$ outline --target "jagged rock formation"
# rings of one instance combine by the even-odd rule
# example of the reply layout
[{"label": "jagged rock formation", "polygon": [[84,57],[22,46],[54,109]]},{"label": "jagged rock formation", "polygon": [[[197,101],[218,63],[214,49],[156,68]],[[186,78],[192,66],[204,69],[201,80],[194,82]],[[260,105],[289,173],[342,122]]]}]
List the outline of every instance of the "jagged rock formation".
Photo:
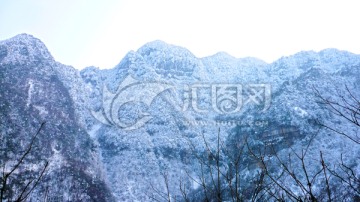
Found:
[{"label": "jagged rock formation", "polygon": [[[360,56],[344,51],[329,49],[318,52],[307,51],[281,58],[270,65],[256,58],[235,58],[225,53],[220,53],[204,58],[198,58],[184,48],[171,45],[158,41],[148,43],[135,52],[131,50],[114,69],[104,70],[94,67],[88,67],[80,71],[56,62],[41,41],[29,35],[22,34],[0,43],[0,133],[4,140],[0,146],[12,152],[1,153],[2,164],[19,154],[24,145],[42,121],[46,121],[46,127],[36,141],[39,146],[30,159],[49,159],[50,167],[44,180],[32,196],[35,200],[41,198],[48,189],[48,197],[62,197],[60,201],[149,201],[153,184],[160,189],[164,187],[161,173],[167,172],[170,176],[170,188],[178,195],[179,178],[184,177],[183,169],[196,170],[192,163],[197,160],[191,157],[190,153],[195,152],[187,144],[188,140],[198,143],[200,153],[203,148],[201,133],[212,142],[220,126],[222,139],[230,146],[244,135],[250,136],[259,146],[274,145],[279,152],[286,152],[289,146],[296,148],[303,145],[309,134],[313,134],[318,128],[314,121],[319,119],[328,124],[335,124],[340,121],[317,103],[313,88],[318,89],[325,96],[336,95],[336,88],[342,89],[346,83],[359,98],[360,76]],[[128,130],[115,124],[105,124],[93,117],[91,111],[106,112],[107,96],[114,94],[115,101],[118,88],[130,75],[135,81],[143,84],[154,83],[169,85],[173,87],[161,92],[147,104],[135,102],[130,99],[119,107],[119,111],[110,113],[119,122],[129,125],[136,123],[145,114],[151,118],[134,130]],[[325,131],[318,133],[317,144],[330,156],[347,155],[357,162],[355,167],[359,169],[359,160],[355,155],[360,149],[346,150],[344,140]],[[232,90],[238,90],[233,85],[242,85],[242,108],[234,113],[224,113],[218,106],[222,100],[213,100],[214,92],[220,92],[222,84],[232,85]],[[266,111],[264,92],[270,89],[260,90],[271,86],[271,104]],[[235,110],[236,102],[225,100],[224,109]],[[345,130],[353,130],[344,123],[341,127]],[[139,86],[134,94],[143,92]],[[254,96],[254,92],[261,92],[258,97]],[[191,88],[196,94],[188,94]],[[188,109],[183,107],[189,103]],[[117,122],[112,119],[109,123]]]},{"label": "jagged rock formation", "polygon": [[40,167],[42,159],[49,161],[49,167],[46,175],[41,184],[32,196],[35,199],[43,200],[46,194],[49,201],[69,201],[112,200],[112,195],[106,183],[105,177],[101,171],[101,164],[92,139],[79,123],[78,119],[80,115],[76,113],[75,99],[71,94],[71,89],[67,87],[70,83],[65,83],[66,72],[60,70],[77,71],[70,67],[66,67],[54,61],[44,44],[39,40],[29,35],[21,34],[9,40],[1,41],[2,58],[0,65],[0,103],[1,111],[0,118],[1,150],[1,165],[11,166],[11,160],[18,159],[22,152],[29,143],[31,138],[36,132],[42,122],[46,122],[45,127],[38,136],[32,152],[25,163],[32,165],[34,173],[30,172],[24,178],[31,177]]}]

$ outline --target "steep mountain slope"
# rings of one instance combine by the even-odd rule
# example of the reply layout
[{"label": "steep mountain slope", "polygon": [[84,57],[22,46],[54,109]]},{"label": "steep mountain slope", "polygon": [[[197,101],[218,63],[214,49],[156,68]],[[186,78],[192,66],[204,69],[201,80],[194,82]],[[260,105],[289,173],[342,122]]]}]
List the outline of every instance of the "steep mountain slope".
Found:
[{"label": "steep mountain slope", "polygon": [[[235,58],[223,52],[204,58],[198,58],[184,48],[167,44],[161,41],[150,42],[136,51],[130,51],[114,69],[104,70],[91,66],[80,71],[56,62],[38,39],[23,34],[0,43],[0,109],[1,133],[8,142],[1,147],[20,152],[13,145],[27,140],[41,122],[46,121],[46,126],[38,140],[37,159],[49,159],[50,168],[43,183],[32,197],[41,198],[47,186],[51,197],[66,196],[66,200],[72,201],[76,199],[103,201],[151,201],[156,189],[165,192],[164,175],[168,176],[169,184],[172,195],[180,197],[179,181],[189,185],[189,192],[194,196],[201,198],[199,186],[189,179],[188,175],[196,176],[199,167],[194,153],[205,154],[204,137],[210,146],[214,146],[219,128],[221,138],[230,151],[236,151],[236,144],[246,136],[260,149],[272,144],[280,155],[285,155],[292,150],[301,150],[313,134],[318,134],[309,151],[313,158],[317,158],[319,150],[323,151],[330,164],[335,164],[340,154],[345,155],[356,171],[360,170],[358,155],[360,149],[347,140],[326,130],[320,130],[317,121],[337,126],[343,130],[353,133],[356,129],[332,114],[317,102],[316,89],[324,96],[339,99],[336,95],[344,95],[345,83],[356,97],[360,97],[360,56],[344,51],[329,49],[318,52],[308,51],[281,58],[270,65],[256,58]],[[245,179],[259,171],[255,163],[245,158],[243,171]],[[310,168],[311,172],[319,165],[315,165]],[[269,162],[274,161],[270,155]]]},{"label": "steep mountain slope", "polygon": [[[292,56],[282,58],[271,64],[267,64],[257,59],[252,58],[238,59],[230,56],[225,53],[219,53],[209,57],[200,59],[196,58],[185,49],[155,41],[146,45],[135,52],[130,52],[113,70],[98,70],[94,73],[94,68],[84,69],[81,73],[86,83],[95,83],[96,95],[102,95],[102,86],[108,86],[114,93],[119,84],[129,75],[143,82],[164,82],[172,84],[175,88],[159,95],[146,110],[154,117],[141,128],[130,131],[124,131],[112,126],[102,127],[96,132],[107,170],[114,178],[113,184],[117,184],[112,187],[122,200],[136,198],[143,201],[147,196],[141,190],[153,190],[149,186],[153,184],[161,184],[159,189],[163,190],[164,186],[161,174],[165,172],[172,176],[170,185],[172,190],[178,190],[179,179],[185,178],[182,173],[184,169],[195,170],[191,153],[195,153],[188,146],[187,141],[191,141],[198,145],[200,152],[204,147],[201,134],[205,134],[210,143],[215,140],[217,130],[220,126],[225,140],[235,141],[245,134],[263,142],[262,147],[268,144],[275,145],[278,151],[282,150],[286,153],[288,147],[292,145],[296,148],[301,148],[318,129],[317,120],[323,120],[330,125],[334,125],[338,120],[320,105],[315,95],[315,89],[319,90],[324,96],[335,95],[336,88],[343,88],[346,83],[356,93],[359,77],[357,73],[360,62],[360,57],[347,52],[330,49],[319,52],[302,52]],[[219,84],[241,84],[244,89],[242,109],[236,113],[225,114],[214,111],[211,88]],[[246,102],[253,94],[251,90],[245,88],[250,84],[266,84],[271,86],[271,107],[263,113],[264,101],[259,104]],[[318,135],[317,141],[322,145],[347,144],[345,139],[329,134],[329,131],[322,130]],[[192,105],[184,111],[180,109],[185,103],[187,89],[183,85],[190,87],[199,86],[191,89],[197,92],[196,103],[201,110],[196,110]],[[359,150],[357,146],[352,151],[344,150],[339,147],[336,153],[351,156]],[[331,156],[335,154],[325,146],[321,148]],[[118,179],[131,178],[131,180],[118,182]],[[129,114],[137,113],[127,111],[125,117],[130,118]],[[97,97],[95,103],[102,103],[101,98]],[[133,168],[140,168],[135,175]],[[141,186],[139,192],[134,188]],[[194,99],[194,93],[189,98]],[[318,151],[316,145],[313,151]],[[145,174],[151,170],[151,175]],[[139,186],[133,186],[136,181]]]},{"label": "steep mountain slope", "polygon": [[[71,96],[71,89],[67,88],[70,83],[64,80],[66,71],[77,71],[69,67],[67,67],[55,62],[42,42],[29,35],[22,34],[8,40],[0,42],[0,46],[2,50],[2,59],[0,63],[0,103],[1,108],[0,121],[0,131],[2,142],[1,165],[11,165],[10,161],[18,159],[42,123],[47,123],[37,138],[35,148],[27,159],[26,164],[33,164],[35,169],[34,173],[29,173],[24,177],[29,179],[37,175],[37,171],[43,161],[49,161],[49,166],[45,178],[32,197],[36,199],[43,199],[46,194],[50,201],[103,200],[110,200],[112,196],[107,187],[104,180],[93,141],[86,132],[78,123],[78,116],[75,112],[74,96]],[[62,75],[58,74],[61,69]],[[71,80],[76,79],[72,76]]]}]

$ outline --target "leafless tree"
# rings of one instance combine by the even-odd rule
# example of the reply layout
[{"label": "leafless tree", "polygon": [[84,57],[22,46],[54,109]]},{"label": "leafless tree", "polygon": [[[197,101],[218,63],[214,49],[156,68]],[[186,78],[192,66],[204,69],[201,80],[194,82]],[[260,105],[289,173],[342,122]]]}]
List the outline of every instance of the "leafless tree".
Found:
[{"label": "leafless tree", "polygon": [[[312,141],[316,135],[313,135],[306,147],[299,152],[297,152],[290,147],[291,151],[286,159],[280,157],[280,156],[271,145],[270,147],[271,155],[276,162],[267,161],[266,158],[269,154],[265,154],[266,148],[258,151],[253,150],[247,141],[247,147],[251,156],[261,164],[266,178],[273,182],[271,188],[267,193],[277,200],[282,201],[309,201],[313,202],[318,201],[323,198],[319,194],[314,191],[315,182],[321,180],[320,176],[322,173],[325,181],[324,186],[328,197],[327,201],[332,201],[330,184],[329,183],[329,177],[326,171],[327,171],[321,151],[320,153],[320,160],[321,166],[317,171],[310,173],[309,170],[309,164],[306,163],[305,158],[307,158],[307,154]],[[295,167],[301,167],[300,171],[295,171]],[[276,166],[277,171],[270,171]]]},{"label": "leafless tree", "polygon": [[188,140],[190,148],[198,164],[199,169],[195,176],[185,169],[185,171],[190,180],[198,185],[203,193],[204,201],[231,201],[238,202],[246,200],[254,201],[265,200],[265,191],[269,185],[264,183],[264,174],[262,171],[256,174],[253,178],[249,180],[251,185],[247,186],[241,183],[242,164],[245,157],[245,146],[244,141],[238,143],[235,148],[229,148],[225,145],[220,136],[220,129],[219,129],[216,140],[211,146],[210,142],[206,139],[204,134],[201,135],[205,150],[204,152],[199,152],[195,145],[192,141]]},{"label": "leafless tree", "polygon": [[34,146],[36,137],[39,135],[45,124],[46,123],[42,123],[40,127],[37,131],[35,135],[33,135],[30,142],[18,160],[16,160],[16,163],[9,167],[5,163],[2,167],[2,172],[0,180],[0,202],[5,201],[25,201],[29,197],[32,192],[39,184],[41,180],[45,173],[48,166],[48,162],[46,160],[37,176],[31,179],[27,179],[19,182],[21,184],[15,184],[16,179],[14,179],[20,175],[15,174],[25,167],[26,170],[26,163],[25,161],[31,152]]},{"label": "leafless tree", "polygon": [[[336,94],[331,97],[326,97],[322,95],[318,89],[314,88],[314,92],[319,100],[318,103],[324,106],[333,114],[337,117],[344,120],[352,126],[360,130],[360,100],[346,84],[345,86],[345,90],[341,93],[338,89]],[[329,174],[338,178],[345,185],[349,188],[360,198],[360,177],[358,173],[350,166],[345,163],[343,155],[341,155],[341,158],[337,168],[331,167],[324,162],[324,167],[328,170]],[[337,126],[328,124],[318,121],[321,126],[337,134],[346,138],[352,142],[360,146],[360,137],[358,133],[353,134],[343,130],[339,130]]]},{"label": "leafless tree", "polygon": [[[341,93],[338,91],[334,98],[328,97],[323,96],[321,92],[317,88],[313,88],[316,96],[319,100],[318,103],[325,106],[328,110],[336,116],[345,120],[352,125],[356,127],[360,128],[360,99],[355,96],[347,86],[345,86],[345,93]],[[333,126],[326,124],[320,121],[317,122],[325,128],[331,131],[343,136],[356,143],[356,144],[360,144],[360,138],[359,134],[350,134],[346,131],[342,131]]]},{"label": "leafless tree", "polygon": [[[271,145],[265,145],[261,148],[251,145],[246,137],[239,141],[236,146],[230,149],[225,145],[220,137],[220,128],[216,140],[212,144],[206,139],[204,134],[201,135],[204,147],[204,151],[200,151],[195,143],[188,139],[190,151],[199,167],[195,172],[185,169],[189,181],[199,184],[199,191],[202,191],[203,201],[231,201],[235,202],[246,201],[294,201],[301,202],[329,201],[327,202],[342,200],[336,191],[340,189],[349,189],[358,197],[353,200],[360,199],[360,183],[359,174],[355,172],[353,168],[344,162],[343,156],[341,156],[340,162],[336,169],[327,162],[325,154],[319,149],[319,156],[309,156],[309,148],[319,131],[310,136],[308,143],[301,149],[296,151],[290,146],[288,146],[289,152],[284,159],[284,151],[282,155]],[[346,87],[347,95],[338,94],[337,99],[326,98],[321,95],[319,91],[315,89],[316,96],[320,99],[320,103],[325,105],[333,114],[348,121],[356,127],[360,127],[360,100]],[[244,165],[245,159],[253,159],[253,163],[257,165],[259,170],[251,181],[252,186],[244,186],[244,180],[241,172]],[[320,125],[327,129],[347,138],[356,144],[360,144],[360,138],[358,134],[350,134],[346,131],[341,131],[332,125],[330,126],[323,123],[319,122]],[[155,190],[161,195],[163,200],[158,201],[176,201],[176,197],[171,197],[168,178],[166,174],[164,180],[166,191]],[[183,199],[178,201],[192,201],[191,194],[191,188],[187,187],[183,179],[180,179],[180,184],[179,188]]]}]

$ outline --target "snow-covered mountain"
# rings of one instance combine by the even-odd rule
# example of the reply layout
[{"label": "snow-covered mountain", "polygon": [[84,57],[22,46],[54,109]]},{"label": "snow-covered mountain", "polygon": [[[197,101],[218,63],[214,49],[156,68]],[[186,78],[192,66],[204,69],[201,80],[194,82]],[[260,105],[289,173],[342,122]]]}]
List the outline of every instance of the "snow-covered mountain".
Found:
[{"label": "snow-covered mountain", "polygon": [[[29,159],[29,164],[39,164],[40,159],[49,161],[49,168],[44,179],[31,196],[34,200],[42,198],[46,193],[50,201],[151,201],[155,190],[164,190],[164,172],[168,177],[170,189],[173,195],[181,195],[179,188],[181,180],[189,184],[189,192],[196,196],[198,185],[190,180],[188,175],[196,175],[198,168],[193,152],[206,152],[203,137],[211,145],[215,143],[219,128],[221,138],[231,151],[237,141],[247,136],[261,148],[271,143],[279,153],[284,155],[292,149],[302,148],[313,134],[318,134],[308,153],[318,157],[318,150],[322,150],[331,165],[341,154],[348,157],[355,170],[360,171],[359,146],[327,130],[319,130],[317,120],[355,134],[357,129],[335,116],[318,103],[315,94],[316,89],[325,97],[335,97],[343,93],[346,85],[356,97],[360,97],[360,55],[334,49],[328,49],[318,52],[306,51],[282,58],[270,64],[255,58],[235,58],[223,52],[204,58],[198,58],[186,49],[159,41],[150,42],[136,51],[130,51],[114,69],[100,69],[96,67],[88,67],[80,71],[55,61],[43,43],[30,35],[22,34],[0,42],[0,120],[1,148],[8,151],[0,154],[2,165],[19,155],[42,122],[46,121],[46,125],[36,140],[38,145]],[[258,171],[250,161],[243,161],[248,176]],[[195,150],[189,146],[189,142],[196,144]]]},{"label": "snow-covered mountain", "polygon": [[81,108],[78,104],[82,105],[76,96],[77,90],[81,89],[79,73],[74,69],[55,62],[43,43],[30,35],[22,34],[0,43],[1,56],[0,67],[0,101],[1,112],[0,119],[0,131],[2,143],[1,166],[9,166],[10,162],[19,158],[42,123],[46,122],[45,127],[37,137],[33,150],[25,163],[31,165],[31,172],[19,173],[25,180],[29,180],[39,170],[46,159],[49,163],[47,174],[38,189],[30,196],[34,199],[43,200],[46,194],[49,201],[99,200],[112,200],[112,194],[106,183],[106,177],[101,171],[100,157],[96,150],[96,146],[84,127],[79,124],[80,114],[76,111]]}]

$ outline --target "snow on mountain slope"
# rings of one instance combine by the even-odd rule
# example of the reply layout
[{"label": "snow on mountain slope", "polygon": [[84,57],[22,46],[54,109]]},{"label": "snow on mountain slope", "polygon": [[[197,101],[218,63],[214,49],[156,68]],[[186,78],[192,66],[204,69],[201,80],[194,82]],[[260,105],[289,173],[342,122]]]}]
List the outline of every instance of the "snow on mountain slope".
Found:
[{"label": "snow on mountain slope", "polygon": [[[329,113],[319,106],[314,95],[314,87],[325,95],[333,94],[336,87],[343,88],[345,83],[352,85],[360,77],[356,74],[349,73],[347,78],[337,73],[347,71],[356,73],[360,63],[359,56],[347,52],[331,49],[322,51],[318,53],[312,51],[299,53],[293,56],[284,57],[273,63],[269,64],[254,58],[237,59],[225,53],[220,53],[204,58],[197,58],[183,48],[168,45],[161,41],[156,41],[145,45],[135,52],[130,53],[113,70],[100,70],[93,78],[103,77],[103,83],[96,81],[97,86],[105,85],[116,91],[117,86],[129,75],[144,82],[154,81],[165,82],[175,85],[175,90],[163,93],[153,102],[148,111],[153,117],[143,128],[129,132],[116,132],[116,128],[105,128],[103,132],[98,133],[100,140],[100,148],[105,154],[105,161],[123,165],[115,168],[113,163],[105,163],[109,173],[113,176],[131,177],[141,185],[147,184],[146,190],[150,189],[148,184],[162,182],[160,173],[167,171],[172,177],[171,185],[175,190],[178,185],[181,174],[179,167],[187,167],[186,154],[193,152],[188,147],[185,140],[190,139],[201,147],[202,143],[201,134],[209,138],[209,142],[214,139],[218,127],[222,128],[223,135],[229,134],[229,140],[238,137],[232,133],[241,134],[245,131],[264,142],[273,141],[261,134],[273,133],[273,138],[278,138],[279,151],[287,148],[282,144],[286,142],[293,144],[298,147],[305,143],[309,136],[319,128],[314,124],[316,120],[329,118]],[[271,106],[266,112],[261,112],[262,105],[245,105],[240,112],[227,115],[216,113],[211,106],[211,99],[210,84],[240,84],[244,87],[249,84],[268,84],[272,87]],[[185,111],[178,110],[175,105],[184,105],[184,84],[191,86],[195,84],[205,85],[202,93],[198,92],[199,106],[204,106],[208,112],[199,113],[191,107]],[[131,194],[124,190],[128,182],[118,182],[116,177],[113,184],[122,184],[113,188],[121,199],[133,196],[135,192]],[[152,179],[143,178],[141,174],[132,174],[128,161],[134,167],[140,166],[145,171],[156,171]],[[328,141],[329,131],[322,131],[318,141]],[[147,195],[140,192],[135,194],[139,200],[146,199]],[[330,144],[335,144],[345,141],[341,138],[333,138]],[[255,126],[256,121],[264,123],[265,127]],[[284,138],[281,129],[289,130]],[[97,94],[101,94],[102,87],[95,87],[99,90]],[[352,154],[355,150],[348,153],[344,150],[340,150],[345,154]],[[350,66],[354,66],[354,70],[348,70]],[[81,72],[85,74],[89,70],[85,69]],[[328,124],[334,124],[335,119]],[[236,123],[243,123],[239,127]],[[194,70],[201,72],[195,74]],[[249,97],[245,95],[244,100]],[[142,145],[140,150],[138,144]],[[135,187],[131,186],[134,192]]]},{"label": "snow on mountain slope", "polygon": [[[1,157],[0,165],[3,166],[13,159],[18,159],[42,123],[46,121],[45,126],[37,137],[33,149],[25,161],[23,170],[27,170],[25,166],[35,164],[37,169],[21,173],[19,179],[28,181],[38,175],[38,173],[45,161],[49,162],[49,167],[44,178],[31,197],[35,200],[42,200],[46,194],[50,201],[103,200],[112,200],[112,194],[105,183],[105,176],[101,174],[101,165],[98,160],[99,156],[96,152],[93,141],[88,134],[80,124],[78,110],[73,102],[79,102],[72,93],[74,88],[68,86],[77,78],[72,75],[66,80],[67,72],[78,72],[72,68],[64,66],[55,62],[46,48],[39,40],[29,35],[21,34],[11,39],[0,42],[0,46],[7,50],[5,56],[0,63],[0,111]],[[25,186],[23,182],[20,186]]]},{"label": "snow on mountain slope", "polygon": [[[217,132],[221,128],[221,137],[232,151],[233,145],[245,135],[249,135],[258,145],[272,145],[283,155],[290,151],[289,146],[299,150],[304,145],[311,135],[318,132],[315,145],[311,148],[310,153],[317,157],[319,148],[328,156],[338,156],[341,152],[355,162],[355,168],[359,170],[358,147],[346,148],[348,141],[326,130],[319,131],[316,121],[320,120],[329,125],[338,125],[343,131],[356,132],[352,127],[333,115],[317,102],[315,90],[319,91],[323,96],[336,98],[337,92],[344,92],[345,83],[359,98],[360,76],[360,56],[344,51],[328,49],[319,52],[304,51],[291,56],[283,57],[273,63],[269,64],[255,58],[235,58],[223,52],[204,58],[198,58],[185,48],[172,45],[159,41],[147,43],[137,51],[131,51],[112,69],[103,70],[96,67],[89,67],[79,71],[71,67],[55,62],[41,41],[23,33],[11,39],[0,42],[0,75],[1,81],[0,106],[3,113],[1,117],[2,131],[8,135],[11,128],[26,130],[46,119],[49,123],[42,139],[45,146],[38,155],[46,159],[55,159],[51,168],[60,176],[75,175],[78,180],[71,178],[77,186],[67,189],[65,184],[56,189],[53,195],[64,192],[74,199],[72,192],[85,193],[83,197],[107,201],[150,201],[154,186],[161,191],[165,189],[163,174],[168,174],[172,194],[180,196],[179,179],[184,179],[187,184],[192,182],[186,178],[185,168],[195,173],[199,168],[195,163],[194,150],[189,145],[189,141],[196,145],[196,152],[205,153],[203,134],[210,146],[216,142]],[[256,172],[255,165],[249,161],[243,161],[244,165],[248,165],[246,173]],[[53,174],[49,174],[47,183],[60,183]],[[143,116],[147,118],[145,122],[137,123]],[[24,130],[17,139],[25,138]],[[127,126],[136,125],[135,129],[128,130]],[[194,184],[191,193],[198,193]],[[337,163],[335,159],[329,159],[329,163]],[[20,124],[14,120],[20,120],[24,123]],[[169,87],[160,89],[161,85]],[[38,195],[43,193],[39,188]]]}]

